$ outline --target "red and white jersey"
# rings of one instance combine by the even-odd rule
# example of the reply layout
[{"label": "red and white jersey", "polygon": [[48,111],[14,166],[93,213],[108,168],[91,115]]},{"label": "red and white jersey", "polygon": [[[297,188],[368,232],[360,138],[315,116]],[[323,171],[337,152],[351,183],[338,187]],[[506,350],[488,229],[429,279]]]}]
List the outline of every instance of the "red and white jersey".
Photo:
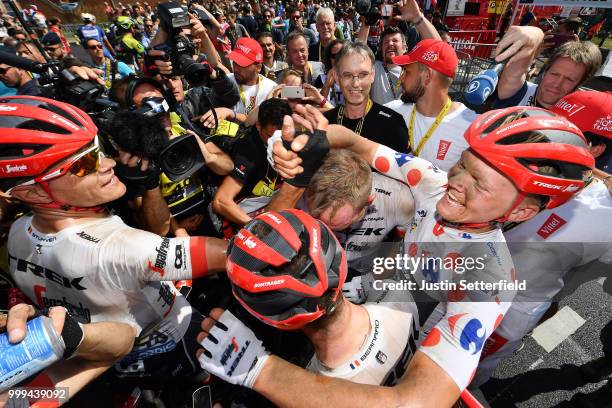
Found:
[{"label": "red and white jersey", "polygon": [[370,320],[370,330],[361,347],[347,362],[334,369],[330,369],[322,364],[315,354],[305,369],[327,376],[344,379],[356,383],[376,385],[392,385],[402,377],[411,358],[416,350],[416,344],[414,338],[414,319],[409,302],[369,304],[362,305],[367,310]]},{"label": "red and white jersey", "polygon": [[97,219],[66,228],[55,234],[46,234],[39,231],[32,225],[33,216],[24,216],[13,224],[10,231],[8,243],[10,274],[18,286],[30,299],[41,307],[64,306],[75,318],[84,323],[106,321],[118,321],[128,323],[134,327],[139,338],[137,344],[143,341],[143,337],[154,336],[159,342],[149,342],[144,338],[144,344],[160,346],[159,341],[163,340],[161,346],[171,349],[183,336],[189,324],[192,310],[185,298],[177,291],[171,281],[192,278],[192,270],[199,271],[205,268],[203,238],[186,237],[174,238],[164,238],[148,232],[128,227],[119,217],[113,216]]},{"label": "red and white jersey", "polygon": [[[475,120],[478,115],[459,102],[460,106],[445,116],[433,133],[420,152],[419,157],[424,159],[434,164],[442,170],[447,171],[457,162],[461,155],[461,153],[469,147],[465,139],[464,134],[467,129]],[[415,115],[413,150],[420,144],[423,138],[434,123],[436,118],[422,115],[417,111]],[[400,100],[395,100],[383,105],[394,110],[403,116],[408,128],[410,128],[410,119],[414,104],[410,103],[405,103]]]},{"label": "red and white jersey", "polygon": [[[504,285],[505,290],[468,290],[460,283],[500,284],[512,282],[514,278],[513,264],[501,230],[497,229],[482,233],[468,233],[442,225],[436,217],[436,205],[446,191],[447,175],[428,161],[409,155],[398,153],[384,146],[379,146],[371,165],[381,173],[402,181],[410,187],[415,203],[415,218],[405,235],[406,253],[413,259],[419,260],[413,270],[406,271],[429,297],[443,303],[444,314],[436,318],[435,325],[423,335],[419,350],[425,353],[448,373],[462,391],[469,384],[478,364],[480,354],[485,341],[501,321],[516,291]],[[431,288],[436,285],[449,282],[457,284],[448,290],[442,288]],[[425,323],[424,328],[432,326],[431,321]],[[466,261],[471,258],[472,262],[468,269]]]},{"label": "red and white jersey", "polygon": [[535,217],[504,232],[516,267],[516,279],[527,281],[526,290],[520,293],[521,301],[542,301],[549,300],[563,288],[563,276],[572,268],[597,260],[606,263],[612,263],[612,228],[609,220],[612,213],[612,197],[602,181],[595,179],[575,197],[560,207],[542,211]]}]

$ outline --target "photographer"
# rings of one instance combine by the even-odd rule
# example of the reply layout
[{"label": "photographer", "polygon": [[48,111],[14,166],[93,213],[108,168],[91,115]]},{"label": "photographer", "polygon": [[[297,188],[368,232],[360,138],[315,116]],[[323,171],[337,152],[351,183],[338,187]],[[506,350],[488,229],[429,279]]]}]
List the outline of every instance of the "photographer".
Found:
[{"label": "photographer", "polygon": [[[121,110],[131,110],[131,115],[120,114],[115,117],[107,130],[119,148],[119,163],[126,167],[126,174],[119,174],[125,179],[130,178],[134,182],[128,183],[131,188],[126,198],[132,208],[136,210],[136,218],[145,229],[166,236],[170,227],[170,213],[159,188],[161,174],[160,170],[149,166],[149,160],[159,154],[173,139],[189,133],[181,123],[180,115],[169,110],[167,93],[162,84],[150,78],[123,78],[116,82],[111,90],[111,98],[120,104]],[[212,142],[203,143],[199,136],[193,137],[200,150],[203,162],[209,170],[218,175],[226,175],[233,169],[232,160]],[[121,173],[119,164],[117,174]],[[183,163],[174,163],[179,167]]]}]

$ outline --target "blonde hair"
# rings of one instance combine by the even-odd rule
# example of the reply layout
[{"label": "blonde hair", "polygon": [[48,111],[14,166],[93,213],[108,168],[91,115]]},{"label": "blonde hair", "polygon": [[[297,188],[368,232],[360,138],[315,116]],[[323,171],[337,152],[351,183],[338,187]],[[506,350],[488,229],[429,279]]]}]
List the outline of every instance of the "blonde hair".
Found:
[{"label": "blonde hair", "polygon": [[326,158],[311,180],[305,192],[310,214],[318,218],[326,209],[332,208],[332,217],[336,211],[345,204],[349,204],[358,209],[365,207],[372,190],[372,172],[367,162],[351,151],[343,149],[333,149]]}]

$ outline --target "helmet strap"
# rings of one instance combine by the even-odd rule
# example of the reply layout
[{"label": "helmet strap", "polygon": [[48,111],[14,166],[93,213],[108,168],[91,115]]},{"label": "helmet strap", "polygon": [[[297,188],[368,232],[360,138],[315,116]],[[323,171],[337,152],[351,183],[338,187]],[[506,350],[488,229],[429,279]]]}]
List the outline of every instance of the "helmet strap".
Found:
[{"label": "helmet strap", "polygon": [[105,210],[105,206],[84,207],[72,206],[68,204],[62,202],[55,199],[49,187],[48,181],[40,181],[38,183],[52,200],[52,202],[45,204],[37,204],[39,207],[53,209],[58,209],[64,211],[77,211],[79,212],[92,211],[96,213],[99,213]]}]

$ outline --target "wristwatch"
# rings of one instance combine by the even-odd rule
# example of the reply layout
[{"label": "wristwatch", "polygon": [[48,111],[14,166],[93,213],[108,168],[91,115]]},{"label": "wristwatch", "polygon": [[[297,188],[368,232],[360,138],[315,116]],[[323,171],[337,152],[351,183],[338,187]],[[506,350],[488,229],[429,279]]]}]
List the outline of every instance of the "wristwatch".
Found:
[{"label": "wristwatch", "polygon": [[415,27],[422,23],[424,19],[424,15],[422,14],[420,14],[419,18],[414,22],[410,23],[413,24],[411,25]]}]

